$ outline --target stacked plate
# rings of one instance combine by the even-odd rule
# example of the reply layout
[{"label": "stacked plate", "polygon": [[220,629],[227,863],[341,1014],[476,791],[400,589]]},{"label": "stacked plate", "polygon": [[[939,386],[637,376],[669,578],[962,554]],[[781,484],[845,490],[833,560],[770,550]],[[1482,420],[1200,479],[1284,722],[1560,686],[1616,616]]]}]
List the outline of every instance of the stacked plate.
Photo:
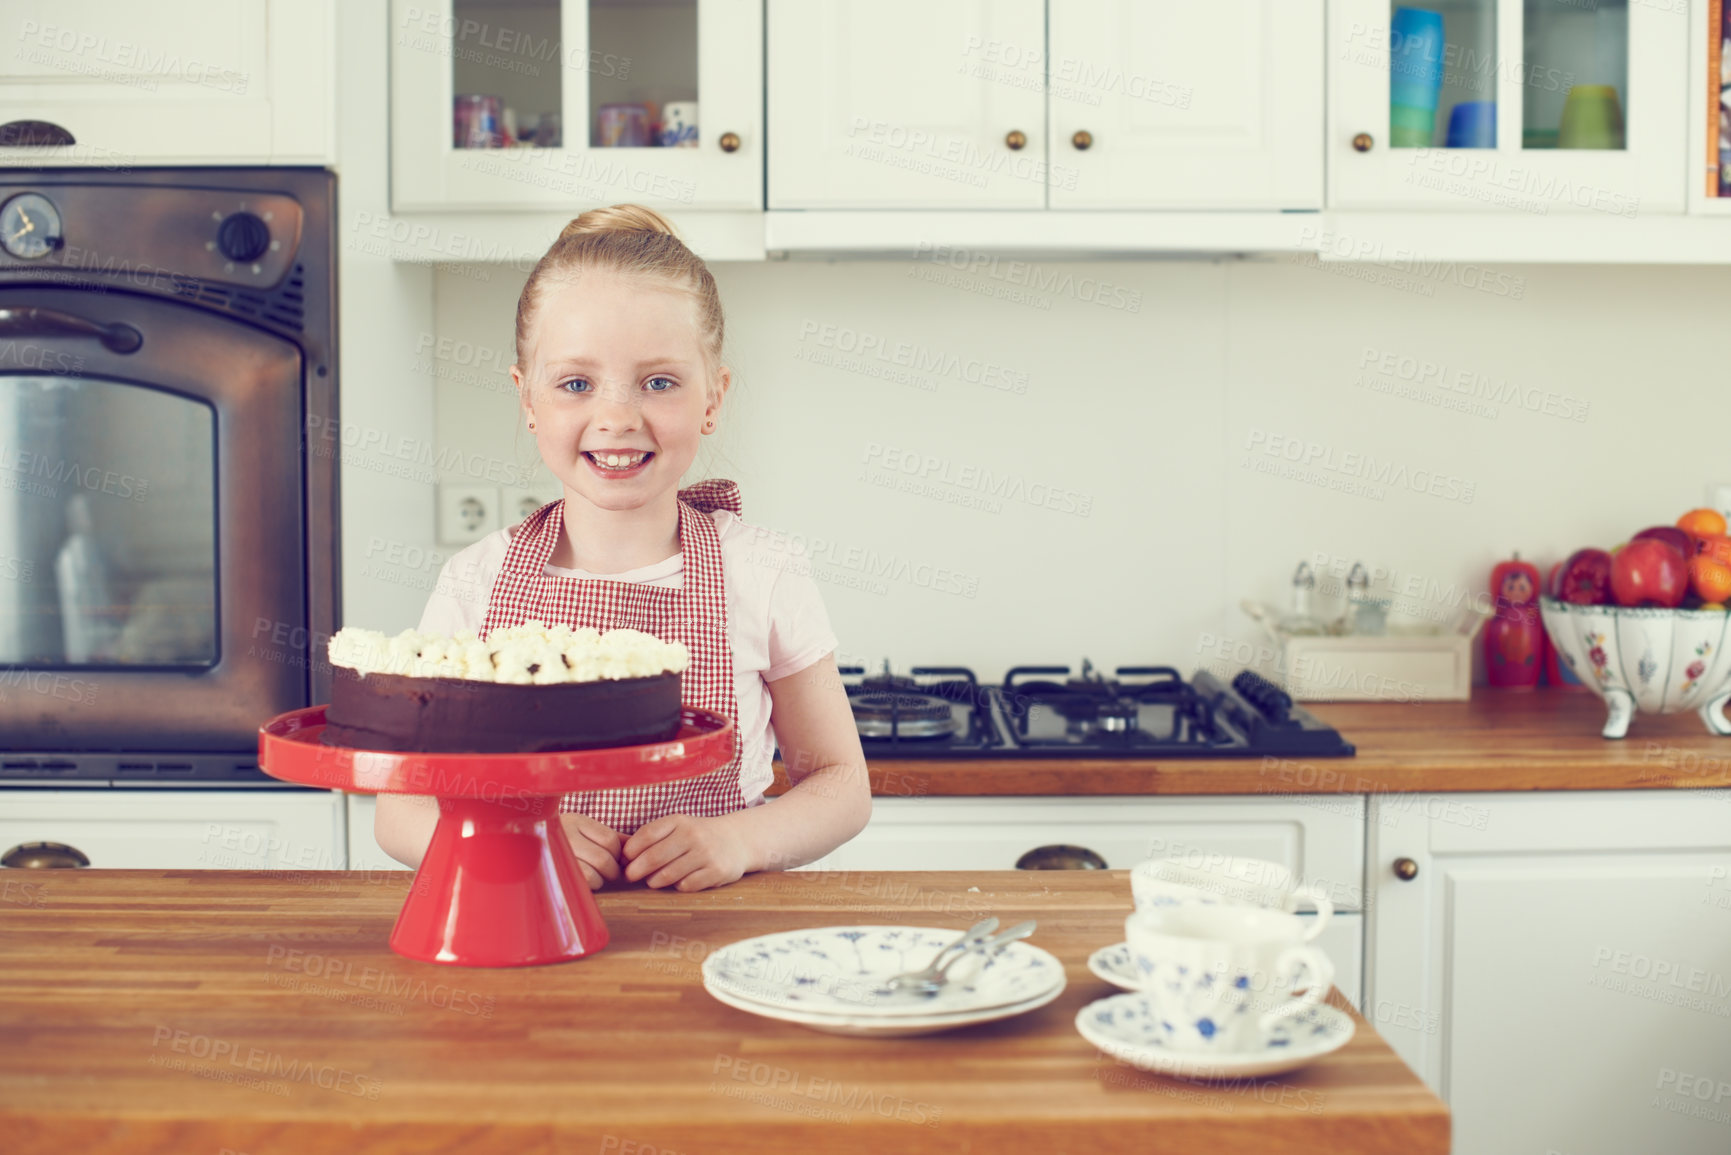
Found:
[{"label": "stacked plate", "polygon": [[901,1037],[925,1034],[1012,1017],[1048,1004],[1061,994],[1066,984],[1062,963],[1048,952],[1022,941],[1009,943],[989,961],[975,955],[954,965],[944,990],[929,998],[892,991],[886,984],[889,977],[923,968],[960,934],[955,928],[892,926],[834,926],[777,933],[736,942],[709,955],[702,967],[705,989],[717,1000],[736,1009],[828,1033],[864,1037]]}]

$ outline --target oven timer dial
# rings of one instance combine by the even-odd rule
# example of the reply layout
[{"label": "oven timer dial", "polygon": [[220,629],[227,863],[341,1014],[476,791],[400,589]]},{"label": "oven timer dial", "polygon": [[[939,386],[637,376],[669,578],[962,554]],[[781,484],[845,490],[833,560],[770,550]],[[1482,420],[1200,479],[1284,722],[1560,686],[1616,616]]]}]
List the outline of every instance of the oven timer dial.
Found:
[{"label": "oven timer dial", "polygon": [[63,242],[62,222],[58,209],[44,196],[37,193],[21,193],[9,199],[0,208],[0,245],[11,256],[27,260],[39,259],[59,248]]},{"label": "oven timer dial", "polygon": [[239,211],[225,217],[218,228],[217,247],[225,257],[234,262],[243,263],[254,261],[269,249],[271,240],[269,226],[256,214],[246,211]]}]

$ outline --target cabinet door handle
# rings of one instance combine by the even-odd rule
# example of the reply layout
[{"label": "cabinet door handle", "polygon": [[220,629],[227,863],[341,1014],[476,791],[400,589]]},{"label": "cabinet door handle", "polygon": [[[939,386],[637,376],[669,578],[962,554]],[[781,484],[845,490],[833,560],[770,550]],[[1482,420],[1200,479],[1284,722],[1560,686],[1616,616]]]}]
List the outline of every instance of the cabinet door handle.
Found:
[{"label": "cabinet door handle", "polygon": [[1364,153],[1371,151],[1374,146],[1374,138],[1371,134],[1362,132],[1355,135],[1352,140],[1352,146],[1357,152]]},{"label": "cabinet door handle", "polygon": [[1087,150],[1093,143],[1093,138],[1090,132],[1086,130],[1078,130],[1072,137],[1072,143],[1075,149],[1080,150]]},{"label": "cabinet door handle", "polygon": [[0,867],[31,869],[42,869],[88,867],[91,863],[87,856],[75,847],[55,842],[38,841],[15,846],[0,856]]},{"label": "cabinet door handle", "polygon": [[1024,133],[1019,130],[1012,130],[1006,135],[1005,143],[1008,148],[1012,150],[1020,150],[1026,146],[1027,139]]},{"label": "cabinet door handle", "polygon": [[725,132],[718,139],[718,145],[725,152],[731,153],[737,151],[740,147],[742,142],[738,134],[731,132]]},{"label": "cabinet door handle", "polygon": [[1398,878],[1404,881],[1410,881],[1418,876],[1419,868],[1415,860],[1408,857],[1396,858],[1393,864],[1393,871]]},{"label": "cabinet door handle", "polygon": [[1016,862],[1016,868],[1020,870],[1083,869],[1108,869],[1104,858],[1088,848],[1068,845],[1055,844],[1038,847],[1023,854]]}]

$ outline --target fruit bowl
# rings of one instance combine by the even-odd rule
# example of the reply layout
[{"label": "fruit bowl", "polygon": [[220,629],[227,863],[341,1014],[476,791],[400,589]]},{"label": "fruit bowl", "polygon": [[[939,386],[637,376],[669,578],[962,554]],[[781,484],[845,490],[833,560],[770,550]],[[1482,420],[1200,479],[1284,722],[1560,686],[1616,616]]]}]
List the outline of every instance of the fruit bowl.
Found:
[{"label": "fruit bowl", "polygon": [[1613,739],[1625,737],[1635,711],[1666,714],[1696,709],[1711,732],[1721,735],[1731,734],[1731,721],[1723,712],[1731,693],[1731,616],[1726,610],[1695,610],[1572,604],[1544,596],[1539,600],[1544,625],[1560,657],[1583,683],[1605,700],[1609,712],[1602,736]]}]

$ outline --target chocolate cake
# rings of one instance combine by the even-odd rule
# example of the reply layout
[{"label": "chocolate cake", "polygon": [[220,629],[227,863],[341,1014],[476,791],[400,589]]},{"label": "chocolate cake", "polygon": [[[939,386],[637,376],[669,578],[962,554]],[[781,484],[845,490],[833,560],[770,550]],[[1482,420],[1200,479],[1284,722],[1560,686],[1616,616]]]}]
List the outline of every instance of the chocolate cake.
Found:
[{"label": "chocolate cake", "polygon": [[393,638],[378,632],[345,628],[330,642],[334,677],[323,742],[358,749],[458,753],[534,752],[642,744],[669,739],[679,730],[681,673],[690,660],[685,646],[631,630],[600,632],[530,624],[494,631],[482,642],[471,631],[450,637],[407,630]]}]

